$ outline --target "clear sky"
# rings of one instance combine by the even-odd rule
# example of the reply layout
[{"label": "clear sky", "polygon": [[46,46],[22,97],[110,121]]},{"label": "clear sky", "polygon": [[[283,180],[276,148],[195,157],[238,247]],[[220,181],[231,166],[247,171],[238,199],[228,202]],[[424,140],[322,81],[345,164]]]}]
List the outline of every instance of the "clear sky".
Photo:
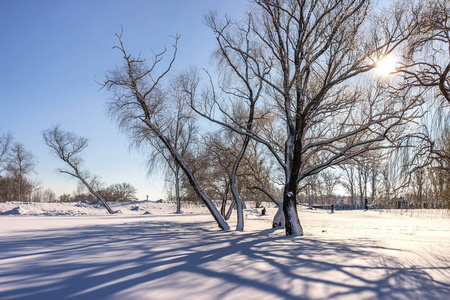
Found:
[{"label": "clear sky", "polygon": [[21,142],[34,154],[38,161],[36,173],[31,177],[40,181],[43,189],[51,188],[57,195],[74,192],[77,180],[58,173],[56,169],[64,165],[43,142],[42,131],[60,123],[63,129],[72,131],[89,139],[89,145],[83,154],[85,168],[97,175],[108,185],[115,183],[128,182],[138,188],[138,197],[144,200],[147,194],[151,200],[164,197],[162,175],[147,178],[144,154],[129,150],[127,138],[105,114],[105,104],[108,94],[95,82],[103,80],[105,71],[113,69],[120,61],[120,53],[112,48],[117,42],[114,34],[124,28],[124,42],[129,51],[150,58],[153,49],[157,53],[173,43],[172,35],[180,34],[179,53],[174,70],[181,70],[191,65],[213,69],[209,58],[215,44],[214,36],[204,23],[204,15],[211,10],[217,10],[220,15],[241,16],[248,4],[245,0],[128,0],[54,1],[34,0],[0,0],[0,130],[12,132],[16,142]]}]

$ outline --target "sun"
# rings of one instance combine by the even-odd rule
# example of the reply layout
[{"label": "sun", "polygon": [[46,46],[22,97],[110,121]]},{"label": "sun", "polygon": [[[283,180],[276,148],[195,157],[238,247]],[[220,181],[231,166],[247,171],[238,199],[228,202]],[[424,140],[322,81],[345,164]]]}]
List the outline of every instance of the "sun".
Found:
[{"label": "sun", "polygon": [[394,58],[395,57],[390,56],[386,56],[382,58],[376,63],[376,69],[378,74],[385,76],[387,76],[397,70],[397,64],[398,64]]}]

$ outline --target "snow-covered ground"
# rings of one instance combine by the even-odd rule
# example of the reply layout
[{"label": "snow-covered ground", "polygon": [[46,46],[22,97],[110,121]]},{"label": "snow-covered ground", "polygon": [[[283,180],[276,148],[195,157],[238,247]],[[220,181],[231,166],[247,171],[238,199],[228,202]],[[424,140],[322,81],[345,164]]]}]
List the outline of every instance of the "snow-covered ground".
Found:
[{"label": "snow-covered ground", "polygon": [[282,230],[270,230],[275,208],[269,208],[266,216],[260,216],[260,210],[250,209],[246,211],[245,232],[221,232],[202,205],[191,205],[183,208],[184,214],[174,214],[174,203],[143,202],[111,204],[112,208],[121,212],[110,216],[102,206],[87,203],[49,204],[0,203],[0,299],[246,299],[450,299],[450,215],[444,210],[419,211],[337,211],[333,214],[319,210],[300,210],[300,217],[305,233],[304,237],[286,238]]}]

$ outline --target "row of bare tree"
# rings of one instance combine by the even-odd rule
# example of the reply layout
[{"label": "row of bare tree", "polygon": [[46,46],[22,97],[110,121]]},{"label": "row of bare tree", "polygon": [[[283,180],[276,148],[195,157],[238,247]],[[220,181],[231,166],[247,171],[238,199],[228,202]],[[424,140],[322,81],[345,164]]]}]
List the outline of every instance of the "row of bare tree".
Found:
[{"label": "row of bare tree", "polygon": [[[78,169],[82,159],[73,152],[67,153],[68,157],[69,165],[77,168],[72,173],[68,170],[62,169],[62,173],[78,174],[81,183],[73,195],[65,194],[57,198],[55,193],[50,189],[43,190],[38,181],[31,179],[29,175],[35,172],[35,167],[37,163],[36,157],[30,151],[26,150],[23,144],[15,142],[11,133],[0,132],[0,202],[12,201],[43,202],[54,202],[58,201],[63,202],[87,200],[90,201],[95,200],[92,195],[98,194],[110,201],[133,201],[137,200],[136,195],[137,190],[129,183],[114,184],[106,188],[97,176],[92,176],[86,171],[83,172]],[[44,132],[44,141],[51,145],[53,143],[81,151],[87,146],[87,139],[79,137],[69,132],[61,132],[58,125],[52,129]],[[94,193],[86,193],[86,184],[91,188]],[[50,131],[55,135],[50,136]]]},{"label": "row of bare tree", "polygon": [[[450,4],[444,0],[432,0],[425,3],[409,0],[396,1],[389,8],[380,10],[369,0],[254,0],[249,10],[241,20],[222,19],[212,12],[205,17],[218,43],[213,55],[218,69],[211,73],[193,68],[175,73],[173,68],[177,54],[179,36],[175,37],[171,56],[165,50],[154,55],[150,62],[127,51],[122,33],[117,34],[118,43],[115,47],[123,57],[123,64],[107,74],[102,86],[111,95],[107,104],[109,114],[129,136],[132,145],[145,149],[150,145],[149,166],[164,165],[180,211],[181,198],[198,199],[204,203],[221,229],[230,229],[227,220],[233,207],[237,210],[237,230],[244,230],[244,200],[269,199],[280,207],[272,224],[285,228],[287,235],[303,235],[296,204],[303,198],[313,195],[319,176],[324,184],[322,194],[331,195],[338,181],[334,169],[349,179],[346,185],[354,205],[366,198],[371,199],[372,203],[388,204],[414,192],[410,202],[424,203],[424,187],[430,182],[438,182],[437,188],[448,200],[449,156],[448,146],[450,91],[450,47],[449,24]],[[44,132],[45,142],[68,167],[59,171],[77,178],[112,212],[104,198],[90,183],[88,173],[80,169],[81,159],[79,154],[87,145],[86,140],[56,126]],[[393,61],[389,76],[384,77],[373,72],[389,57]],[[214,205],[213,199],[223,201],[220,209]]]},{"label": "row of bare tree", "polygon": [[[174,50],[165,68],[161,67],[166,51],[156,54],[151,62],[127,52],[121,33],[117,34],[119,51],[123,58],[123,64],[107,74],[103,86],[111,95],[108,105],[110,115],[129,136],[133,144],[139,147],[148,144],[154,146],[154,154],[162,157],[173,174],[176,196],[180,196],[180,174],[185,177],[193,192],[208,208],[221,229],[229,229],[226,218],[213,204],[211,188],[202,184],[202,171],[207,166],[199,162],[204,154],[194,146],[198,129],[209,150],[213,168],[221,171],[222,184],[216,186],[222,195],[230,194],[237,209],[237,230],[244,230],[243,200],[248,189],[258,191],[281,205],[273,224],[284,226],[287,235],[303,235],[297,211],[297,197],[310,178],[328,169],[354,162],[363,165],[366,157],[376,161],[375,151],[385,157],[391,156],[393,150],[407,149],[415,142],[415,148],[423,148],[426,158],[449,158],[437,144],[434,138],[415,126],[434,104],[448,112],[449,97],[449,38],[448,27],[449,3],[444,0],[434,0],[423,3],[407,0],[394,2],[390,8],[379,11],[370,0],[255,0],[243,20],[220,19],[215,13],[208,14],[206,21],[216,37],[217,47],[214,53],[218,68],[217,73],[202,72],[194,68],[180,72],[171,72],[178,49],[178,36],[173,45]],[[243,182],[252,152],[256,151],[264,159],[255,177],[268,179],[267,186],[256,179],[249,185]],[[373,71],[386,57],[395,57],[395,65],[388,79],[375,76]],[[274,194],[270,187],[282,189],[281,196]],[[448,125],[448,113],[444,119],[441,129]]]},{"label": "row of bare tree", "polygon": [[[440,167],[441,161],[436,161],[428,165],[419,168],[405,159],[404,148],[402,151],[381,157],[380,156],[375,160],[362,159],[342,165],[336,170],[323,172],[306,180],[306,185],[300,188],[300,202],[311,207],[319,207],[328,208],[333,203],[336,209],[363,209],[367,198],[369,207],[374,208],[385,208],[389,209],[396,208],[450,208],[450,177],[448,171]],[[336,187],[340,187],[339,192],[345,192],[345,196],[338,195]],[[446,152],[450,151],[450,143],[448,140]]]}]

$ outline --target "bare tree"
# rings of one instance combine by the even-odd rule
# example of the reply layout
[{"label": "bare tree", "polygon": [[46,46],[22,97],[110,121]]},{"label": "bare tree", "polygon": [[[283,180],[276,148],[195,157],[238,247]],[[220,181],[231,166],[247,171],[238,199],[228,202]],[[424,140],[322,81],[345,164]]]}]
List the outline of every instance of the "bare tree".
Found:
[{"label": "bare tree", "polygon": [[433,89],[435,95],[450,104],[450,3],[446,0],[430,0],[425,3],[423,10],[414,12],[418,17],[417,21],[420,29],[413,35],[408,44],[409,49],[403,57],[404,63],[398,68],[397,73],[402,73],[410,84],[419,87]]},{"label": "bare tree", "polygon": [[400,148],[393,151],[389,151],[383,164],[381,186],[382,192],[382,196],[379,200],[379,205],[386,207],[394,208],[396,205],[395,201],[396,201],[403,197],[410,181],[410,170],[409,168],[411,165],[409,161],[405,161],[402,151],[404,149]]},{"label": "bare tree", "polygon": [[122,201],[126,202],[130,201],[134,201],[138,200],[136,196],[136,192],[137,192],[136,188],[132,185],[124,182],[125,183],[118,184],[114,184],[105,189],[100,192],[102,195],[103,193],[108,196],[107,197],[109,201]]},{"label": "bare tree", "polygon": [[344,179],[340,181],[345,190],[349,193],[350,193],[351,201],[351,208],[354,209],[356,208],[355,200],[356,194],[356,174],[355,176],[356,169],[354,164],[350,162],[340,166],[341,168],[344,172]]},{"label": "bare tree", "polygon": [[[245,58],[240,64],[246,64],[254,77],[253,90],[262,82],[265,100],[259,103],[260,112],[258,118],[266,118],[271,113],[276,115],[272,128],[284,128],[282,143],[275,142],[265,131],[257,131],[241,123],[236,123],[227,107],[238,107],[235,102],[227,106],[222,97],[212,91],[202,97],[210,97],[209,101],[192,101],[194,109],[203,116],[242,135],[249,137],[266,146],[278,163],[284,175],[283,211],[286,217],[286,235],[303,235],[297,212],[297,200],[298,186],[301,181],[334,165],[338,165],[367,151],[387,146],[380,141],[394,141],[397,135],[396,128],[405,125],[408,120],[416,117],[414,109],[421,101],[405,97],[390,98],[379,86],[372,88],[358,86],[355,79],[376,67],[376,62],[393,51],[416,30],[408,12],[409,6],[398,6],[392,18],[385,15],[374,24],[369,24],[370,1],[356,0],[274,1],[255,1],[256,7],[248,16],[248,22],[233,23],[228,20],[222,24],[218,21],[211,22],[218,41],[225,49],[224,54],[235,52]],[[252,47],[248,49],[241,49],[242,32],[249,36]],[[224,60],[232,69],[235,64],[224,55]],[[217,111],[222,113],[222,119],[213,116]],[[210,103],[209,107],[203,104],[196,107],[196,103]],[[236,102],[238,97],[232,97]]]},{"label": "bare tree", "polygon": [[59,196],[58,201],[61,202],[69,202],[71,201],[71,197],[70,194],[63,194]]},{"label": "bare tree", "polygon": [[41,202],[52,203],[52,202],[56,202],[57,198],[56,199],[56,195],[51,189],[47,189],[42,192]]},{"label": "bare tree", "polygon": [[243,231],[244,227],[244,218],[243,213],[244,205],[244,201],[241,197],[242,192],[242,188],[246,188],[243,177],[238,175],[238,169],[241,162],[246,164],[245,157],[245,151],[248,145],[248,141],[242,141],[239,136],[233,136],[233,132],[226,131],[221,133],[226,135],[224,136],[218,133],[208,141],[209,150],[213,153],[215,160],[227,177],[225,181],[226,185],[224,188],[225,192],[229,188],[233,197],[230,207],[226,216],[227,220],[230,216],[231,212],[233,208],[236,208],[237,214],[237,221],[236,230]]},{"label": "bare tree", "polygon": [[[255,124],[259,114],[256,110],[256,105],[260,99],[264,85],[263,80],[270,72],[271,66],[267,65],[263,68],[253,68],[254,66],[250,60],[248,53],[252,53],[256,54],[261,49],[253,43],[252,28],[252,15],[248,13],[248,21],[246,27],[242,27],[240,31],[234,32],[235,38],[221,38],[222,33],[231,23],[230,19],[223,25],[217,23],[217,19],[214,14],[210,14],[206,19],[207,23],[216,35],[217,45],[216,57],[222,70],[222,77],[220,85],[221,90],[229,97],[234,99],[231,106],[231,112],[226,114],[229,118],[230,123],[237,125],[245,130],[250,131],[254,130]],[[244,226],[243,207],[243,202],[238,191],[237,182],[239,167],[244,157],[251,140],[251,136],[243,135],[240,143],[240,148],[236,155],[231,169],[229,173],[230,189],[234,199],[233,204],[236,203],[238,217],[237,230],[243,231]],[[191,97],[191,104],[193,101],[193,93],[188,93]],[[219,107],[222,112],[225,112],[223,108]]]},{"label": "bare tree", "polygon": [[[221,213],[227,221],[231,216],[234,207],[238,210],[238,221],[237,230],[243,228],[242,211],[243,205],[241,204],[237,209],[236,201],[233,196],[231,204],[227,212],[226,212],[226,204],[228,200],[228,196],[231,191],[231,181],[230,179],[232,171],[236,162],[236,157],[238,153],[236,150],[236,143],[238,143],[233,135],[228,131],[220,130],[222,131],[214,132],[207,137],[205,142],[206,146],[205,153],[211,160],[212,164],[209,169],[210,173],[209,175],[212,185],[217,188],[216,193],[220,195],[222,200]],[[236,176],[234,178],[233,186],[236,190]],[[240,197],[238,201],[242,201]]]},{"label": "bare tree", "polygon": [[404,84],[396,88],[403,89],[413,87],[426,93],[428,100],[425,108],[426,114],[418,128],[413,128],[409,139],[404,143],[411,148],[405,150],[405,155],[417,157],[410,172],[413,173],[420,168],[425,168],[431,164],[435,167],[443,167],[450,158],[450,153],[445,150],[445,135],[450,131],[450,3],[445,0],[430,0],[423,4],[423,9],[412,12],[417,16],[418,29],[407,42],[407,49],[401,57],[402,61],[394,73],[404,76]]},{"label": "bare tree", "polygon": [[6,168],[6,158],[12,144],[12,139],[13,141],[12,135],[9,133],[1,133],[0,136],[0,175]]},{"label": "bare tree", "polygon": [[[11,148],[8,157],[7,172],[11,175],[15,182],[16,190],[18,198],[18,201],[22,201],[24,195],[26,194],[31,195],[32,188],[29,181],[27,180],[26,175],[33,171],[36,165],[36,160],[34,156],[31,152],[26,150],[23,144],[19,143],[15,143]],[[25,187],[29,187],[26,190]]]},{"label": "bare tree", "polygon": [[86,138],[78,136],[74,133],[62,130],[59,125],[57,125],[43,132],[43,137],[45,142],[53,151],[56,155],[68,165],[69,169],[59,169],[59,172],[72,176],[78,179],[89,191],[93,195],[103,204],[110,214],[113,214],[114,212],[107,203],[105,199],[96,191],[93,185],[93,182],[89,182],[90,178],[89,173],[80,169],[83,159],[78,155],[88,146],[88,141]]},{"label": "bare tree", "polygon": [[333,170],[326,170],[320,173],[322,181],[323,181],[324,189],[328,204],[334,204],[335,200],[334,192],[335,188],[340,181],[340,177],[338,173],[337,175]]},{"label": "bare tree", "polygon": [[367,199],[368,190],[369,172],[368,167],[364,159],[363,158],[362,162],[358,162],[356,170],[357,170],[357,185],[359,190],[360,204],[360,208],[363,208],[365,203],[365,199]]},{"label": "bare tree", "polygon": [[282,203],[279,200],[273,201],[280,198],[279,189],[276,188],[277,182],[279,182],[276,177],[276,172],[274,172],[274,164],[270,155],[265,151],[265,147],[254,141],[250,140],[247,153],[243,159],[240,174],[242,184],[245,189],[244,196],[247,199],[253,199],[257,208],[262,204],[264,198],[278,205]]},{"label": "bare tree", "polygon": [[380,166],[379,167],[379,162],[382,160],[379,158],[376,160],[372,161],[369,165],[369,179],[371,194],[370,199],[372,200],[369,202],[374,203],[375,199],[378,194],[378,189],[380,185],[380,178],[382,170]]},{"label": "bare tree", "polygon": [[[245,141],[244,137],[226,129],[222,129],[209,135],[206,141],[206,148],[210,155],[213,166],[209,177],[211,181],[219,181],[215,184],[222,190],[218,192],[223,200],[222,211],[225,212],[225,203],[228,199],[227,197],[230,190],[235,189],[231,204],[225,216],[225,220],[230,217],[234,208],[237,212],[237,223],[236,230],[242,231],[244,228],[243,209],[251,203],[255,203],[256,208],[260,206],[263,199],[267,198],[274,203],[281,205],[281,202],[277,201],[273,191],[273,183],[270,178],[271,171],[270,166],[266,164],[265,156],[258,144],[250,139],[245,147],[245,152],[242,147]],[[238,201],[241,201],[241,205],[237,205]],[[237,201],[235,197],[239,197]]]},{"label": "bare tree", "polygon": [[[165,104],[173,113],[173,118],[167,119],[166,132],[168,138],[173,144],[175,150],[179,153],[181,157],[192,169],[193,165],[192,161],[195,160],[196,151],[193,149],[198,148],[198,128],[195,116],[187,104],[184,98],[184,94],[179,92],[176,87],[180,78],[176,77],[171,82],[171,87],[169,91],[170,96],[165,100],[171,102]],[[174,187],[176,203],[176,213],[181,213],[181,208],[182,190],[183,172],[180,165],[174,160],[167,148],[159,139],[150,139],[148,142],[154,147],[155,151],[151,157],[149,165],[153,167],[156,162],[162,162],[159,164],[166,168],[167,172],[167,177],[166,182],[172,183]],[[163,161],[158,160],[158,156],[163,158]]]},{"label": "bare tree", "polygon": [[120,127],[128,133],[132,141],[138,146],[145,144],[148,140],[154,140],[163,145],[174,161],[183,171],[193,189],[209,210],[220,228],[228,230],[229,226],[222,217],[212,201],[201,188],[192,171],[181,155],[173,141],[170,137],[167,128],[173,117],[171,109],[165,105],[167,97],[162,88],[162,81],[170,70],[176,57],[178,36],[175,38],[174,53],[168,67],[159,75],[155,75],[156,68],[162,60],[166,51],[156,54],[150,66],[146,64],[145,60],[138,57],[134,57],[126,51],[122,39],[122,34],[116,34],[119,44],[116,48],[123,56],[123,65],[114,71],[108,73],[102,87],[113,93],[108,104],[109,114],[118,121]]}]

